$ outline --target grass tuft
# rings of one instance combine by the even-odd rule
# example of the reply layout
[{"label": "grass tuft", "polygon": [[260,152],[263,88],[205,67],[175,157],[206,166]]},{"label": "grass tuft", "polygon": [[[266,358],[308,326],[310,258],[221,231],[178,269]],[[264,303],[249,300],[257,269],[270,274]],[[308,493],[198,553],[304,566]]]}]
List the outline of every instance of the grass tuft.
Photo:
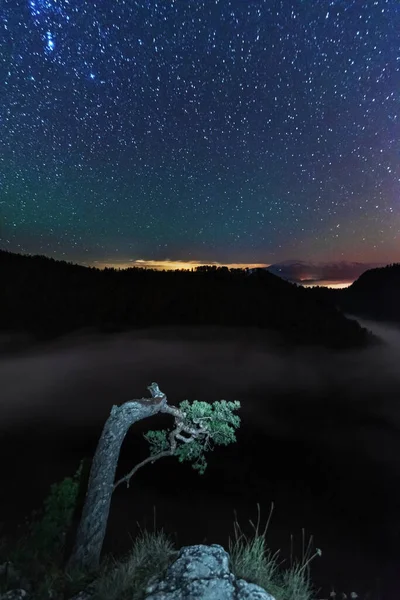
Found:
[{"label": "grass tuft", "polygon": [[94,600],[100,600],[141,600],[144,596],[148,582],[154,577],[162,576],[175,559],[178,553],[171,542],[163,531],[148,532],[140,530],[140,534],[133,542],[132,549],[124,559],[118,561],[111,559],[108,566],[94,585]]},{"label": "grass tuft", "polygon": [[312,600],[314,593],[311,583],[309,572],[309,565],[314,558],[321,555],[319,548],[312,555],[312,537],[305,549],[303,529],[303,549],[301,561],[294,561],[291,551],[291,566],[287,569],[281,570],[282,561],[278,562],[279,551],[272,553],[267,545],[266,536],[272,515],[274,506],[272,502],[268,519],[264,530],[260,533],[260,506],[257,502],[258,512],[257,524],[250,521],[254,534],[250,537],[246,536],[241,530],[235,511],[234,532],[234,540],[229,539],[230,568],[233,574],[237,577],[260,586],[278,600]]},{"label": "grass tuft", "polygon": [[[111,555],[104,559],[99,569],[92,573],[65,571],[58,560],[60,552],[56,552],[52,561],[48,549],[40,555],[32,553],[30,536],[22,536],[11,548],[2,535],[0,542],[4,561],[11,559],[12,567],[0,575],[0,594],[15,587],[16,583],[13,571],[14,566],[23,573],[27,563],[31,563],[27,583],[31,583],[37,600],[60,600],[66,597],[71,597],[83,590],[90,591],[93,600],[142,600],[146,594],[146,588],[154,578],[163,578],[168,568],[176,559],[179,553],[162,529],[156,531],[155,510],[153,532],[143,531],[138,523],[139,533],[132,543],[131,549],[127,555],[117,560]],[[253,533],[248,536],[244,534],[239,524],[235,510],[234,529],[234,539],[229,538],[229,567],[234,576],[259,586],[273,596],[275,600],[312,600],[318,597],[311,583],[310,574],[310,563],[322,553],[319,549],[313,550],[313,537],[306,543],[304,529],[302,533],[302,555],[300,560],[294,557],[292,535],[289,566],[284,568],[284,560],[279,560],[279,551],[273,553],[268,546],[266,537],[274,508],[273,502],[264,529],[260,529],[260,506],[257,502],[258,514],[256,524],[249,520]],[[323,600],[354,599],[359,598],[356,593],[338,595],[332,590],[328,598]]]},{"label": "grass tuft", "polygon": [[259,532],[260,520],[260,507],[257,503],[258,511],[258,517],[256,526],[251,520],[249,521],[254,531],[254,535],[250,538],[243,533],[240,527],[235,510],[234,533],[234,541],[229,539],[228,551],[230,556],[230,568],[233,574],[238,578],[242,578],[249,582],[254,583],[267,590],[272,594],[279,569],[278,558],[279,552],[272,553],[266,545],[266,536],[273,510],[273,504],[271,504],[271,510],[265,527],[262,533]]}]

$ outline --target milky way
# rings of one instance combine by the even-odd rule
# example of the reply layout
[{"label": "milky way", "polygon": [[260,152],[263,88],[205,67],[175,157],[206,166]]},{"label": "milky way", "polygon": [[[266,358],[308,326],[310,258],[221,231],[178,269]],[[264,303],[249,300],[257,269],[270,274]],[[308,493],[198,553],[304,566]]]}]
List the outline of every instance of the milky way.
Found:
[{"label": "milky way", "polygon": [[288,258],[334,260],[400,260],[400,6],[398,1],[246,0],[0,0],[0,247],[19,252],[30,252],[90,263],[96,260],[190,260],[232,262],[274,262]]}]

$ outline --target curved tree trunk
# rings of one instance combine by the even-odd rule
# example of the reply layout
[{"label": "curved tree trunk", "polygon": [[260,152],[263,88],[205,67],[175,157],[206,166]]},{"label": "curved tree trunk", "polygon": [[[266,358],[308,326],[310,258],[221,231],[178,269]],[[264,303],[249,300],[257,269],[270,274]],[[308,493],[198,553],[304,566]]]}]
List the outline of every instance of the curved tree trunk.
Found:
[{"label": "curved tree trunk", "polygon": [[122,444],[128,430],[136,422],[156,414],[166,405],[166,396],[159,389],[157,384],[153,383],[149,388],[152,398],[146,398],[130,401],[120,406],[113,406],[111,413],[104,426],[92,463],[87,492],[80,522],[73,550],[67,565],[68,570],[75,568],[90,570],[98,568],[100,561],[100,557],[106,530],[119,455]]}]

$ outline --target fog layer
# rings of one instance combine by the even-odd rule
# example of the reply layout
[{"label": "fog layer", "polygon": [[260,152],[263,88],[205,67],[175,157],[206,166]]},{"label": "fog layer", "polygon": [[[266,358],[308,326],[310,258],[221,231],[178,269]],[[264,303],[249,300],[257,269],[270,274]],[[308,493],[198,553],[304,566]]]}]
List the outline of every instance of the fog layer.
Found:
[{"label": "fog layer", "polygon": [[[199,536],[227,530],[234,508],[251,506],[244,518],[254,518],[255,502],[264,502],[263,513],[266,518],[269,504],[273,499],[285,512],[276,518],[280,532],[300,526],[314,527],[313,532],[325,545],[325,566],[335,569],[336,577],[363,574],[369,563],[381,573],[394,568],[399,537],[400,407],[400,331],[381,324],[361,322],[386,341],[386,345],[360,351],[334,352],[318,348],[286,348],[268,342],[268,333],[256,330],[167,328],[103,337],[93,334],[64,339],[14,355],[3,355],[0,364],[0,432],[0,450],[20,456],[14,465],[8,465],[8,486],[0,500],[16,512],[14,499],[22,485],[19,472],[29,464],[28,481],[38,481],[37,497],[42,497],[49,484],[76,463],[83,454],[91,454],[112,405],[149,395],[145,386],[155,380],[173,405],[185,399],[213,401],[218,399],[241,400],[242,427],[235,448],[217,449],[209,459],[209,473],[202,479],[185,471],[185,480],[191,482],[183,497],[180,466],[168,465],[168,486],[161,494],[159,480],[166,475],[166,467],[154,465],[138,476],[139,490],[135,489],[135,512],[125,506],[128,491],[120,492],[121,511],[134,527],[136,516],[154,505],[165,507],[160,526],[169,521],[171,530],[183,528],[183,537],[193,526],[193,543],[202,541]],[[198,501],[208,514],[215,513],[215,522],[192,516]],[[127,466],[139,462],[130,452]],[[67,464],[57,470],[51,466],[52,461]],[[41,456],[33,457],[42,440]],[[26,496],[20,502],[25,511],[28,505]],[[56,438],[50,444],[46,440],[51,434]],[[143,429],[155,427],[148,422]]]}]

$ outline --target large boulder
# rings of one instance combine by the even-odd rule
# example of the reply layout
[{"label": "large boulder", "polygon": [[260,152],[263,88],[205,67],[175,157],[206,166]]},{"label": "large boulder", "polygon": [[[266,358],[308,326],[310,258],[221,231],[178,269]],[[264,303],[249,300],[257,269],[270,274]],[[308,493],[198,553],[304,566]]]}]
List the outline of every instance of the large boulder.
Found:
[{"label": "large boulder", "polygon": [[238,579],[229,571],[229,555],[222,546],[214,544],[210,546],[204,545],[187,546],[181,549],[176,561],[170,566],[163,578],[155,578],[148,583],[145,600],[276,600],[260,586],[250,583],[242,579]]}]

